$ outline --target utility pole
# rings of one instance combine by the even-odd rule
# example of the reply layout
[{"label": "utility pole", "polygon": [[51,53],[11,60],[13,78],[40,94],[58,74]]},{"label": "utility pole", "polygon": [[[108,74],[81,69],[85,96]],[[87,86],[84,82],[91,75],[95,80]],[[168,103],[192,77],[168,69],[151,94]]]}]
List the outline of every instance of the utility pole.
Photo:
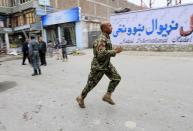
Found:
[{"label": "utility pole", "polygon": [[77,0],[77,6],[80,7],[80,0]]}]

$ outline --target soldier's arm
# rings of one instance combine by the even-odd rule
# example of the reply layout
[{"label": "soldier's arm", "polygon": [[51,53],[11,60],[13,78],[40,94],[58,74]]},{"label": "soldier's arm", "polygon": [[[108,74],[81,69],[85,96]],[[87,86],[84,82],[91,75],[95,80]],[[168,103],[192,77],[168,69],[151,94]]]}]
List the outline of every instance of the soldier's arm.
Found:
[{"label": "soldier's arm", "polygon": [[97,49],[97,56],[100,60],[101,59],[109,57],[114,57],[116,55],[116,51],[114,50],[107,50],[105,46],[106,43],[104,41],[100,41],[97,46],[96,49],[97,47],[96,51]]}]

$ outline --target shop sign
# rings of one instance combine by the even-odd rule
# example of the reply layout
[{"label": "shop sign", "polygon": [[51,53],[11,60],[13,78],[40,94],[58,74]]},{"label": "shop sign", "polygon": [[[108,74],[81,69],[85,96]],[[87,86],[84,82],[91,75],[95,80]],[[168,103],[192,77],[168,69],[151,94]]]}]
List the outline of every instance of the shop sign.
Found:
[{"label": "shop sign", "polygon": [[58,11],[56,10],[59,10],[50,6],[42,7],[40,6],[36,8],[36,15],[42,16],[48,14]]},{"label": "shop sign", "polygon": [[80,21],[80,16],[81,12],[80,11],[80,7],[76,7],[66,10],[61,11],[49,14],[41,17],[43,26],[53,25],[58,24],[70,22],[75,22]]},{"label": "shop sign", "polygon": [[36,14],[40,16],[46,15],[46,10],[42,8],[36,8]]},{"label": "shop sign", "polygon": [[34,23],[36,24],[32,24],[30,30],[41,30],[41,24],[39,23]]},{"label": "shop sign", "polygon": [[3,28],[5,32],[13,32],[12,28]]},{"label": "shop sign", "polygon": [[30,27],[29,23],[28,25],[19,26],[14,28],[14,31],[17,31],[26,29],[30,28]]},{"label": "shop sign", "polygon": [[193,4],[186,4],[188,5],[183,5],[153,9],[149,9],[141,11],[136,11],[125,13],[115,14],[110,17],[110,20],[113,28],[111,40],[114,45],[133,45],[156,44],[156,45],[163,44],[192,44],[193,42]]}]

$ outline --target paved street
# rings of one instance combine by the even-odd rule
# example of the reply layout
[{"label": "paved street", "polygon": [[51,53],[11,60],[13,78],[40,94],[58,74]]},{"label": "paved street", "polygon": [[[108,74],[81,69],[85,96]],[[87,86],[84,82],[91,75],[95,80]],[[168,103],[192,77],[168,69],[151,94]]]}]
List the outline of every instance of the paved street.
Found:
[{"label": "paved street", "polygon": [[102,101],[102,97],[106,91],[109,80],[105,75],[96,87],[88,96],[85,101],[86,109],[80,109],[75,100],[76,96],[79,95],[86,83],[90,67],[90,63],[92,58],[92,50],[84,50],[85,55],[75,56],[70,55],[68,62],[59,61],[52,58],[48,58],[48,66],[42,66],[42,75],[38,76],[32,77],[32,69],[29,65],[21,66],[21,60],[4,61],[0,63],[0,131],[193,131],[193,96],[193,53],[191,52],[142,52],[124,52],[112,59],[112,62],[122,77],[121,81],[113,95],[116,105],[112,106]]}]

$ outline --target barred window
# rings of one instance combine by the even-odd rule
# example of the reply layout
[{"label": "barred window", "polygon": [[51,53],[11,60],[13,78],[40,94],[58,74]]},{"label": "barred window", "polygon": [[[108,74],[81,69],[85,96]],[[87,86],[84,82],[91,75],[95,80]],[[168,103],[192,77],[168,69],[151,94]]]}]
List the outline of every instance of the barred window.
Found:
[{"label": "barred window", "polygon": [[16,6],[17,4],[17,0],[12,0],[11,2],[12,6]]},{"label": "barred window", "polygon": [[0,0],[0,6],[9,6],[9,1],[7,0]]}]

